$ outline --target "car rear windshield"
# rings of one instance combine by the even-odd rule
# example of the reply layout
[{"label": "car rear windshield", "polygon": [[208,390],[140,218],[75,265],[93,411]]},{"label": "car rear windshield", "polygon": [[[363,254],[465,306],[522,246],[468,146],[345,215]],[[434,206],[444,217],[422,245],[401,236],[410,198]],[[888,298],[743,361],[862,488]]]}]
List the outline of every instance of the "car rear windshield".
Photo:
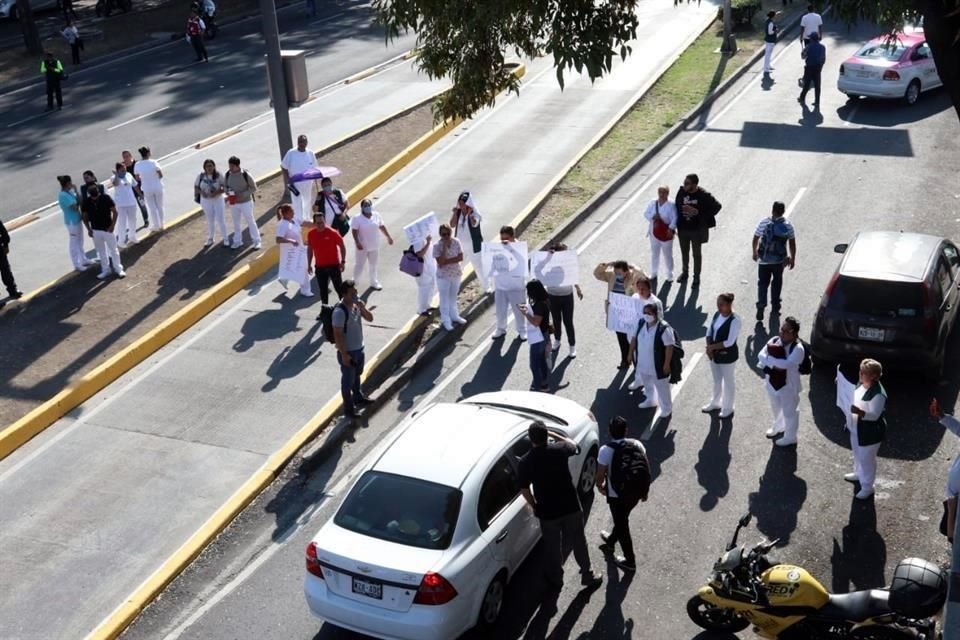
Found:
[{"label": "car rear windshield", "polygon": [[428,549],[445,549],[450,545],[460,508],[462,494],[458,489],[413,478],[375,471],[368,471],[359,479],[335,517],[335,524],[350,531],[399,544]]},{"label": "car rear windshield", "polygon": [[894,318],[910,318],[921,317],[923,313],[923,299],[921,283],[893,282],[860,278],[840,277],[831,293],[828,305],[828,309],[849,313]]},{"label": "car rear windshield", "polygon": [[856,53],[856,57],[875,59],[884,59],[894,61],[899,60],[905,51],[905,47],[896,43],[869,43],[863,47]]}]

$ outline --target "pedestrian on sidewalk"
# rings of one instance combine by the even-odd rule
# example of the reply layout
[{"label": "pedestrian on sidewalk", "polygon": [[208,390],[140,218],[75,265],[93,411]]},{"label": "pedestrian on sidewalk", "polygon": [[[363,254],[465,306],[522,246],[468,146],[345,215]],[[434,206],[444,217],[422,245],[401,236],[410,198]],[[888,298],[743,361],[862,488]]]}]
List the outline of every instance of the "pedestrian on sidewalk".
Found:
[{"label": "pedestrian on sidewalk", "polygon": [[490,293],[493,285],[488,280],[482,268],[482,249],[483,237],[480,225],[482,217],[477,209],[471,191],[462,191],[458,197],[457,203],[453,208],[449,225],[454,231],[454,237],[459,240],[465,256],[473,266],[478,281],[482,290]]},{"label": "pedestrian on sidewalk", "polygon": [[62,109],[63,104],[61,83],[65,75],[62,63],[56,58],[52,52],[46,52],[44,60],[41,61],[40,72],[45,77],[47,104],[46,111],[53,111],[53,102],[55,96],[58,110]]},{"label": "pedestrian on sidewalk", "polygon": [[73,65],[81,65],[80,53],[83,49],[84,45],[76,26],[68,19],[64,28],[61,33],[70,46]]},{"label": "pedestrian on sidewalk", "polygon": [[772,315],[779,315],[782,304],[781,298],[784,268],[788,266],[791,270],[795,267],[796,249],[795,230],[785,217],[785,206],[783,202],[775,201],[772,206],[771,216],[760,221],[755,231],[752,241],[752,258],[758,265],[758,287],[756,321],[763,322],[769,288]]},{"label": "pedestrian on sidewalk", "polygon": [[452,228],[446,224],[440,224],[439,229],[440,240],[434,245],[433,253],[437,263],[437,285],[439,297],[439,308],[442,327],[451,332],[454,324],[465,324],[466,320],[460,316],[458,305],[458,294],[462,275],[463,251],[460,241],[453,236]]},{"label": "pedestrian on sidewalk", "polygon": [[[528,436],[532,447],[519,461],[519,481],[522,495],[540,522],[543,550],[543,574],[549,589],[559,592],[563,586],[564,548],[572,548],[574,557],[580,569],[582,587],[593,589],[599,587],[603,579],[602,574],[593,570],[584,532],[584,518],[580,500],[569,470],[569,458],[577,454],[579,446],[560,432],[548,430],[542,421],[534,420],[528,428]],[[555,441],[549,444],[551,435]]]},{"label": "pedestrian on sidewalk", "polygon": [[243,248],[242,226],[245,222],[255,250],[261,249],[261,237],[254,214],[254,201],[257,190],[256,181],[250,176],[246,170],[241,169],[240,159],[236,156],[231,156],[228,160],[228,170],[225,176],[224,185],[232,214],[233,226],[232,249],[239,249]]},{"label": "pedestrian on sidewalk", "polygon": [[702,262],[702,245],[709,241],[709,229],[716,226],[716,216],[723,207],[714,196],[700,186],[698,175],[692,173],[687,175],[676,196],[675,203],[678,214],[677,228],[680,244],[682,263],[682,272],[676,281],[681,283],[686,282],[689,272],[689,259],[692,248],[693,258],[693,278],[690,287],[695,288],[699,287]]},{"label": "pedestrian on sidewalk", "polygon": [[433,298],[437,290],[437,281],[436,277],[438,266],[434,254],[432,240],[432,236],[428,234],[425,238],[416,241],[412,246],[414,253],[422,261],[423,267],[420,275],[416,277],[417,288],[417,314],[429,317]]},{"label": "pedestrian on sidewalk", "polygon": [[813,4],[808,4],[806,13],[801,17],[800,24],[800,37],[802,44],[801,53],[802,57],[815,35],[817,39],[822,39],[822,27],[823,23],[822,16],[816,12]]},{"label": "pedestrian on sidewalk", "polygon": [[628,423],[622,416],[616,416],[610,420],[608,428],[611,440],[600,448],[597,461],[598,465],[595,483],[600,493],[606,497],[613,524],[611,532],[601,531],[600,535],[602,542],[600,548],[606,556],[614,554],[616,545],[620,544],[623,555],[613,557],[613,563],[626,572],[636,572],[636,562],[629,522],[630,514],[640,501],[647,501],[650,481],[649,463],[644,446],[636,439],[627,438]]},{"label": "pedestrian on sidewalk", "polygon": [[[551,328],[553,336],[551,351],[556,353],[560,348],[562,335],[564,328],[566,330],[570,358],[576,358],[576,338],[574,322],[574,292],[581,301],[584,297],[579,284],[560,286],[549,286],[545,287],[548,294],[551,316]],[[556,243],[548,248],[548,252],[552,255],[569,249],[565,243]],[[534,276],[543,281],[543,270],[550,265],[550,260],[539,263]]]},{"label": "pedestrian on sidewalk", "polygon": [[821,72],[825,63],[826,51],[817,34],[813,33],[810,37],[810,42],[804,50],[803,55],[805,62],[801,93],[797,101],[804,105],[807,92],[812,84],[814,91],[814,108],[819,111],[821,90]]},{"label": "pedestrian on sidewalk", "polygon": [[344,237],[351,231],[348,211],[351,205],[345,193],[340,188],[334,188],[331,178],[326,177],[321,180],[321,189],[314,203],[313,211],[324,213],[326,225],[335,229]]},{"label": "pedestrian on sidewalk", "polygon": [[135,190],[136,186],[136,179],[127,172],[125,165],[118,161],[115,165],[115,170],[109,182],[113,190],[113,196],[118,212],[117,237],[119,245],[123,247],[137,244],[137,220],[138,208]]},{"label": "pedestrian on sidewalk", "polygon": [[345,416],[354,418],[362,416],[358,405],[370,403],[370,399],[362,392],[361,381],[365,360],[362,321],[372,322],[374,318],[358,295],[356,284],[351,280],[345,280],[342,287],[344,298],[333,308],[332,321],[338,360],[341,370],[341,392]]},{"label": "pedestrian on sidewalk", "polygon": [[99,185],[99,181],[93,171],[88,169],[83,172],[82,175],[83,183],[80,188],[80,205],[82,210],[88,198],[88,193],[89,187]]},{"label": "pedestrian on sidewalk", "polygon": [[669,200],[669,187],[661,185],[658,189],[658,197],[649,204],[644,215],[649,222],[648,235],[650,239],[651,253],[651,271],[649,277],[653,280],[657,280],[661,258],[666,271],[665,281],[670,282],[674,275],[673,242],[677,227],[677,205]]},{"label": "pedestrian on sidewalk", "polygon": [[88,198],[84,205],[83,214],[83,221],[88,233],[93,240],[100,261],[101,269],[98,279],[103,280],[109,277],[112,263],[112,269],[121,280],[126,275],[121,261],[114,233],[118,216],[116,206],[112,198],[108,195],[101,193],[100,185],[92,185],[87,188]]},{"label": "pedestrian on sidewalk", "polygon": [[[306,257],[306,252],[303,246],[303,234],[301,225],[295,220],[295,213],[292,206],[288,204],[282,204],[277,207],[276,215],[278,222],[276,232],[276,242],[279,246],[280,256],[279,260],[281,264],[289,260],[290,253],[302,253]],[[309,261],[304,259],[303,266],[303,271],[298,282],[300,296],[309,298],[313,296],[308,267]],[[281,284],[286,288],[287,282],[282,280]]]},{"label": "pedestrian on sidewalk", "polygon": [[[492,336],[493,341],[502,338],[506,335],[507,317],[508,310],[512,310],[514,317],[518,334],[517,339],[524,342],[527,338],[525,317],[519,306],[526,301],[525,291],[522,284],[518,284],[515,279],[498,273],[499,274],[488,274],[488,278],[494,281],[494,297],[496,316],[496,329]],[[506,225],[500,228],[500,242],[510,250],[512,250],[511,245],[516,241],[514,227]]]},{"label": "pedestrian on sidewalk", "polygon": [[[353,217],[350,222],[351,231],[355,243],[357,254],[354,268],[353,279],[358,283],[363,272],[365,265],[369,265],[370,286],[377,291],[383,290],[378,277],[378,266],[380,250],[380,234],[386,237],[388,245],[393,245],[393,239],[378,212],[374,211],[372,200],[364,199],[361,203],[361,215]],[[427,257],[432,259],[432,255]]]},{"label": "pedestrian on sidewalk", "polygon": [[142,187],[141,180],[136,175],[136,162],[132,154],[129,150],[122,150],[121,159],[128,173],[134,176],[136,183],[135,193],[137,198],[137,204],[141,214],[143,222],[143,226],[147,227],[149,223],[148,211],[146,207],[145,199],[142,192]]},{"label": "pedestrian on sidewalk", "polygon": [[853,404],[850,408],[851,418],[847,423],[850,428],[850,439],[854,462],[852,473],[845,474],[844,479],[852,483],[859,483],[859,490],[855,495],[856,499],[863,500],[873,497],[877,465],[877,454],[886,434],[886,421],[884,416],[887,399],[886,391],[880,381],[882,374],[881,362],[868,358],[861,361],[859,371],[859,383],[854,392]]},{"label": "pedestrian on sidewalk", "polygon": [[797,444],[799,417],[798,407],[802,386],[799,368],[804,359],[804,346],[798,339],[800,324],[794,317],[788,316],[781,325],[779,334],[768,341],[758,355],[758,361],[765,375],[765,387],[770,403],[773,416],[773,424],[766,432],[767,438],[775,440],[777,446],[791,446]]},{"label": "pedestrian on sidewalk", "polygon": [[672,414],[672,398],[670,385],[671,367],[674,347],[676,343],[674,331],[671,326],[660,318],[658,305],[649,303],[643,306],[643,314],[636,335],[631,339],[629,360],[636,358],[635,379],[627,386],[631,390],[644,389],[645,399],[637,405],[642,409],[660,407],[660,418],[669,418]]},{"label": "pedestrian on sidewalk", "polygon": [[[638,278],[645,276],[639,267],[629,264],[624,259],[612,262],[605,262],[598,264],[594,271],[594,277],[607,284],[607,294],[604,299],[605,318],[608,311],[610,293],[615,293],[632,296],[638,292],[636,287]],[[617,368],[621,370],[629,369],[630,364],[629,352],[630,342],[630,336],[622,332],[616,332],[620,351],[620,363]]]},{"label": "pedestrian on sidewalk", "polygon": [[772,56],[778,37],[780,30],[774,19],[778,13],[771,9],[767,14],[764,33],[764,61],[763,74],[769,74],[773,71],[772,62]]},{"label": "pedestrian on sidewalk", "polygon": [[136,175],[141,185],[150,220],[149,227],[151,231],[158,232],[164,230],[164,202],[163,171],[157,161],[153,160],[150,147],[143,146],[138,150],[142,158],[136,164]]},{"label": "pedestrian on sidewalk", "polygon": [[8,293],[9,298],[15,300],[21,298],[23,294],[16,285],[15,279],[9,262],[10,236],[1,219],[0,221],[0,278]]},{"label": "pedestrian on sidewalk", "polygon": [[195,62],[203,61],[208,62],[208,56],[204,41],[204,33],[206,29],[206,25],[200,17],[199,13],[196,9],[192,9],[191,14],[187,21],[186,30],[187,37],[195,52],[196,56]]},{"label": "pedestrian on sidewalk", "polygon": [[203,163],[203,169],[195,181],[194,189],[195,201],[200,204],[206,218],[208,232],[204,247],[213,246],[215,235],[215,228],[219,227],[223,246],[230,247],[230,241],[226,230],[225,213],[225,182],[224,177],[217,169],[214,160],[206,159]]},{"label": "pedestrian on sidewalk", "polygon": [[343,293],[342,273],[345,269],[347,252],[343,237],[336,231],[326,225],[323,213],[316,212],[313,216],[314,228],[309,231],[307,237],[308,249],[308,272],[315,272],[322,305],[329,305],[329,284],[332,283],[338,299],[342,299]]},{"label": "pedestrian on sidewalk", "polygon": [[61,187],[58,196],[58,203],[63,214],[64,222],[69,238],[68,250],[74,270],[78,272],[83,272],[93,263],[86,258],[85,243],[82,222],[81,197],[69,174],[56,177]]},{"label": "pedestrian on sidewalk", "polygon": [[716,300],[717,309],[707,328],[705,353],[709,359],[713,382],[713,393],[711,399],[702,409],[705,414],[718,410],[720,419],[727,419],[733,415],[735,402],[735,371],[739,353],[737,342],[741,327],[741,320],[733,311],[734,293],[721,293]]},{"label": "pedestrian on sidewalk", "polygon": [[291,194],[291,202],[294,208],[295,219],[299,224],[309,217],[315,197],[315,181],[311,180],[294,184],[290,182],[291,176],[301,173],[311,168],[317,168],[318,165],[315,152],[308,147],[308,137],[304,134],[300,134],[297,139],[297,146],[287,151],[282,159],[281,166],[284,182]]},{"label": "pedestrian on sidewalk", "polygon": [[526,284],[527,302],[518,305],[519,310],[525,316],[527,330],[526,335],[529,348],[529,364],[533,379],[530,390],[535,391],[550,392],[548,380],[552,367],[551,359],[552,353],[548,348],[549,330],[549,316],[550,312],[549,295],[541,282],[537,280],[532,280]]}]

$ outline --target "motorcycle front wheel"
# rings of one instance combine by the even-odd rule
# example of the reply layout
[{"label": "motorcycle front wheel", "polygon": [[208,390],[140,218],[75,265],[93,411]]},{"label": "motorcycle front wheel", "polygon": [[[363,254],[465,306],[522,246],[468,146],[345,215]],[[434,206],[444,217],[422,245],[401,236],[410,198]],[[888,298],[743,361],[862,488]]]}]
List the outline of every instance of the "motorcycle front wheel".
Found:
[{"label": "motorcycle front wheel", "polygon": [[707,602],[698,596],[694,596],[687,602],[687,613],[691,620],[700,627],[709,631],[726,632],[734,633],[745,629],[749,626],[749,622],[738,616],[732,609],[722,608]]}]

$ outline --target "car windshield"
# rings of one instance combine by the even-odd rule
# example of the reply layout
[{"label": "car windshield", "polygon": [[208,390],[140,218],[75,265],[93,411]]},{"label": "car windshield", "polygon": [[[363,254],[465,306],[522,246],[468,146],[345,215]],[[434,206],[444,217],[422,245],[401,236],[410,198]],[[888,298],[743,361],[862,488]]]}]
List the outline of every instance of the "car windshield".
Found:
[{"label": "car windshield", "polygon": [[894,61],[901,58],[905,50],[903,45],[896,42],[876,42],[869,43],[863,47],[856,53],[856,57],[874,59],[882,59]]},{"label": "car windshield", "polygon": [[460,508],[462,494],[458,489],[413,478],[369,470],[360,478],[347,497],[334,519],[336,525],[348,530],[375,538],[410,546],[428,549],[445,549],[450,545]]},{"label": "car windshield", "polygon": [[849,313],[894,318],[913,318],[922,316],[923,310],[922,289],[920,283],[893,282],[861,278],[841,277],[837,281],[828,303],[828,309]]}]

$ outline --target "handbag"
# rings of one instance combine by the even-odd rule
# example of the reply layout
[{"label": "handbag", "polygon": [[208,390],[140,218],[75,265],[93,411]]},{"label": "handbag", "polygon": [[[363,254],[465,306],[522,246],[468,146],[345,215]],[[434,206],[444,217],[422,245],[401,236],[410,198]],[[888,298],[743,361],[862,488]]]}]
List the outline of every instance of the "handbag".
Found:
[{"label": "handbag", "polygon": [[399,266],[400,271],[414,277],[418,277],[422,274],[424,267],[424,258],[418,257],[412,245],[407,249],[402,254]]},{"label": "handbag", "polygon": [[671,241],[674,237],[674,232],[659,216],[659,203],[655,201],[656,212],[657,214],[653,222],[653,234],[656,239],[663,242]]}]

